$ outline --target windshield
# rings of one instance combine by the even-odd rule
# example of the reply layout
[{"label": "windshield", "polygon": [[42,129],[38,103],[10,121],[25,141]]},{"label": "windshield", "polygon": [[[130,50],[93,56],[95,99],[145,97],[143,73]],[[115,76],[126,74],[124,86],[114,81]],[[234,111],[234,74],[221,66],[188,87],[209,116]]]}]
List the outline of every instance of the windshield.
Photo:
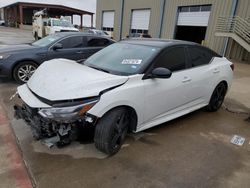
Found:
[{"label": "windshield", "polygon": [[109,34],[105,32],[100,30],[96,30],[96,34],[99,35],[107,35]]},{"label": "windshield", "polygon": [[53,24],[51,25],[56,26],[69,27],[73,27],[73,26],[69,21],[65,20],[52,20],[52,22]]},{"label": "windshield", "polygon": [[117,43],[112,45],[111,45],[98,52],[86,60],[84,64],[88,66],[115,74],[124,75],[130,75],[134,74],[139,73],[140,70],[147,65],[147,64],[160,50],[159,48],[147,46],[130,44],[124,43]]},{"label": "windshield", "polygon": [[31,44],[34,46],[44,47],[49,45],[53,43],[55,41],[59,39],[60,37],[56,35],[51,35],[47,36]]}]

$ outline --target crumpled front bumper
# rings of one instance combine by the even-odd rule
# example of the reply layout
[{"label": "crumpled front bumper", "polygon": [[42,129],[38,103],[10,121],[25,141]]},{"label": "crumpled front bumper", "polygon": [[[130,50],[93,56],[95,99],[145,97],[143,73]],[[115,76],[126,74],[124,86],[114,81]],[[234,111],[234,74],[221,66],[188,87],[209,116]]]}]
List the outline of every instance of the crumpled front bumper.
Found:
[{"label": "crumpled front bumper", "polygon": [[39,112],[41,109],[48,108],[53,107],[42,101],[28,88],[27,84],[18,87],[17,92],[18,95],[21,100],[21,105],[14,105],[15,117],[17,119],[23,119],[26,123],[31,129],[34,138],[38,140],[42,140],[50,147],[55,144],[59,146],[66,145],[79,138],[82,128],[87,126],[94,127],[97,121],[97,117],[95,117],[89,114],[85,114],[70,120],[66,119],[60,119],[60,121],[54,117],[50,119],[42,116]]},{"label": "crumpled front bumper", "polygon": [[[47,146],[51,147],[55,144],[60,147],[71,143],[72,141],[77,140],[83,127],[89,126],[93,127],[97,121],[92,122],[88,122],[88,116],[86,115],[77,119],[71,122],[61,120],[60,122],[53,119],[48,119],[42,116],[37,112],[41,109],[51,107],[41,101],[30,91],[26,85],[22,86],[18,87],[18,95],[21,100],[21,105],[14,105],[14,115],[16,119],[23,119],[25,122],[31,129],[33,137],[37,140],[42,140]],[[94,118],[96,117],[92,117],[92,119]]]},{"label": "crumpled front bumper", "polygon": [[79,128],[81,128],[84,124],[84,122],[78,121],[80,122],[68,123],[58,122],[44,118],[37,113],[38,109],[32,108],[27,105],[28,104],[24,104],[22,105],[15,105],[14,108],[14,115],[16,119],[23,119],[26,123],[31,129],[33,137],[37,140],[42,140],[48,147],[52,147],[54,145],[61,147],[69,144],[73,141],[77,139],[79,134]]}]

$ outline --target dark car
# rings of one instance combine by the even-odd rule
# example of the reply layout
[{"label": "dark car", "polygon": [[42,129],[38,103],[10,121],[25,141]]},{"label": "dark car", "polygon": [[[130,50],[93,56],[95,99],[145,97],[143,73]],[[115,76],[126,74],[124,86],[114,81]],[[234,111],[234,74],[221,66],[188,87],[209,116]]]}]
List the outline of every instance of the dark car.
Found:
[{"label": "dark car", "polygon": [[98,51],[109,45],[114,43],[115,41],[105,37],[92,35],[84,33],[74,33],[67,32],[63,33],[57,33],[46,37],[33,43],[29,44],[18,45],[5,47],[0,49],[0,77],[4,77],[13,78],[19,83],[23,83],[27,82],[38,66],[45,61],[56,58],[64,58],[79,61],[83,61]]}]

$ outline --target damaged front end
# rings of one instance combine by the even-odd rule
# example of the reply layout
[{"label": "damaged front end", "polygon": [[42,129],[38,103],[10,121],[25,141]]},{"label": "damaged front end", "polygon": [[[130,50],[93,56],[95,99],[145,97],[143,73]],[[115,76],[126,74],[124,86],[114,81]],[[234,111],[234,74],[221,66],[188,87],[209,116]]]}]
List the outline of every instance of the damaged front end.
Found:
[{"label": "damaged front end", "polygon": [[79,135],[79,131],[82,127],[87,126],[92,126],[96,124],[97,118],[91,115],[87,114],[87,111],[93,107],[99,100],[98,96],[86,99],[79,100],[52,102],[51,107],[45,108],[33,108],[26,104],[24,101],[22,105],[14,105],[15,115],[16,119],[23,119],[30,127],[34,138],[38,140],[42,140],[48,147],[52,147],[55,144],[60,147],[69,144],[73,141],[77,139]]}]

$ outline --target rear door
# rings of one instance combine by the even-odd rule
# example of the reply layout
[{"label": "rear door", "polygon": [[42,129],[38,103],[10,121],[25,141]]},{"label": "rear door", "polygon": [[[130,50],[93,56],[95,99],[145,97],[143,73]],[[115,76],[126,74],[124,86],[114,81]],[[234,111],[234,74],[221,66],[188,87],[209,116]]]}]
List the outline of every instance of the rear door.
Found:
[{"label": "rear door", "polygon": [[196,104],[201,103],[208,103],[207,99],[210,98],[211,92],[212,91],[213,91],[215,81],[217,76],[219,76],[219,71],[216,66],[213,66],[210,62],[212,61],[215,54],[211,51],[203,47],[199,46],[187,46],[188,62],[187,76],[191,78],[192,85],[189,87],[191,88],[187,94],[189,97],[193,97],[196,102]]}]

